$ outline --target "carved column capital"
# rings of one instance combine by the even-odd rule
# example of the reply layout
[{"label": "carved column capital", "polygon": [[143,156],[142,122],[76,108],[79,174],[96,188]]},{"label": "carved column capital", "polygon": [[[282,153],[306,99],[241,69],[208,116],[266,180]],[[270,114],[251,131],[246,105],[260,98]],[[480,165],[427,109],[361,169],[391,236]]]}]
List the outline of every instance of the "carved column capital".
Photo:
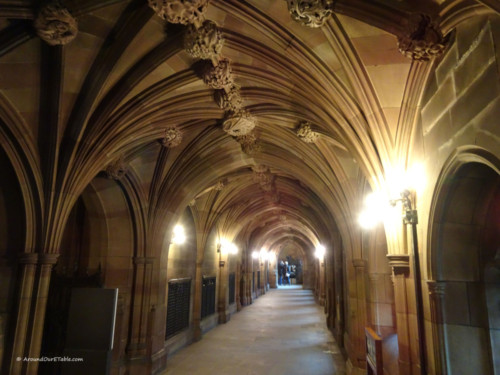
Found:
[{"label": "carved column capital", "polygon": [[409,256],[408,254],[387,254],[387,257],[389,261],[389,264],[393,269],[395,275],[402,274],[408,274],[409,272],[410,267]]},{"label": "carved column capital", "polygon": [[65,45],[74,39],[78,32],[78,28],[77,21],[72,16],[67,9],[55,2],[44,6],[40,10],[37,17],[34,22],[34,27],[39,37],[50,45]]},{"label": "carved column capital", "polygon": [[39,254],[39,263],[41,264],[45,264],[52,265],[56,264],[59,256],[59,254],[53,254],[45,253],[43,254]]},{"label": "carved column capital", "polygon": [[376,282],[380,280],[381,278],[381,274],[376,274],[370,273],[369,275],[368,273],[368,278],[370,281],[371,282]]},{"label": "carved column capital", "polygon": [[335,0],[286,0],[287,2],[289,12],[292,18],[303,25],[313,28],[320,27],[325,23],[332,13]]},{"label": "carved column capital", "polygon": [[434,298],[440,298],[444,296],[446,287],[446,282],[442,281],[438,281],[431,280],[427,281],[429,295]]},{"label": "carved column capital", "polygon": [[352,263],[355,268],[362,268],[366,267],[367,261],[364,259],[354,259],[353,258]]},{"label": "carved column capital", "polygon": [[23,252],[18,254],[18,262],[21,264],[36,264],[38,261],[38,253],[29,253]]},{"label": "carved column capital", "polygon": [[133,257],[133,262],[135,265],[140,264],[145,264],[146,262],[146,258],[144,257]]},{"label": "carved column capital", "polygon": [[401,53],[415,61],[428,61],[437,56],[442,54],[445,48],[446,42],[438,25],[432,21],[430,16],[425,14],[412,13],[409,17],[406,27],[402,34],[398,36],[398,46]]}]

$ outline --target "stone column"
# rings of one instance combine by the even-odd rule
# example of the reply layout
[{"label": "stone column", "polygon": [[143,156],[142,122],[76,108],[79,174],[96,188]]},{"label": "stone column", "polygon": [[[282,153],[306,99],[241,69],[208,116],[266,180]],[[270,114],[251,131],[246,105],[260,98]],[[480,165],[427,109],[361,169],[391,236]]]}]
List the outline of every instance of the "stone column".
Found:
[{"label": "stone column", "polygon": [[325,259],[321,259],[319,260],[320,278],[320,290],[319,299],[320,305],[325,306],[326,296],[326,276]]},{"label": "stone column", "polygon": [[241,311],[242,310],[242,306],[240,294],[240,284],[242,272],[242,268],[243,268],[239,261],[238,261],[236,266],[235,275],[235,299],[237,311]]},{"label": "stone column", "polygon": [[253,264],[254,260],[251,255],[252,254],[248,254],[247,257],[247,286],[248,300],[248,304],[252,304],[253,302],[254,297],[252,289],[253,274],[254,266]]},{"label": "stone column", "polygon": [[260,295],[264,295],[266,293],[266,289],[265,270],[265,263],[263,262],[259,259],[258,262],[259,262],[260,278]]},{"label": "stone column", "polygon": [[[45,317],[46,308],[47,304],[52,267],[57,261],[59,254],[39,254],[39,271],[36,279],[37,283],[36,294],[34,302],[32,329],[29,351],[29,357],[34,358],[40,357],[40,354]],[[39,362],[38,361],[28,362],[26,374],[37,374]]]},{"label": "stone column", "polygon": [[432,341],[434,356],[434,367],[436,375],[444,375],[448,374],[446,360],[446,331],[444,327],[445,318],[444,315],[444,308],[445,282],[439,281],[427,281],[430,298],[430,306],[432,334]]},{"label": "stone column", "polygon": [[25,350],[27,338],[27,332],[29,324],[34,282],[35,280],[36,266],[38,259],[38,253],[21,253],[19,256],[19,268],[20,280],[18,292],[18,307],[14,337],[13,348],[10,366],[10,374],[21,374],[24,361],[17,361],[17,358],[21,358],[25,356]]},{"label": "stone column", "polygon": [[411,345],[410,330],[410,323],[409,319],[407,280],[410,273],[409,254],[388,254],[389,264],[393,270],[393,275],[396,317],[397,325],[398,342],[399,352],[399,365],[400,373],[405,374],[412,374],[412,369],[415,364],[413,363],[410,349]]},{"label": "stone column", "polygon": [[193,339],[195,342],[200,340],[202,338],[201,321],[201,310],[202,288],[202,262],[197,261],[196,266],[194,293],[193,300],[194,298],[193,307]]},{"label": "stone column", "polygon": [[357,306],[356,323],[356,330],[354,346],[356,358],[356,363],[352,364],[358,368],[366,368],[366,355],[365,332],[365,327],[367,323],[366,296],[366,276],[365,271],[367,262],[363,259],[353,259],[352,261],[355,271],[356,293]]},{"label": "stone column", "polygon": [[147,310],[144,310],[144,287],[146,263],[146,257],[133,257],[134,271],[134,284],[132,288],[132,313],[130,318],[131,322],[129,338],[130,337],[127,347],[127,351],[128,357],[132,359],[140,357],[144,355],[146,350],[145,343],[146,327],[142,326],[143,316],[147,314]]},{"label": "stone column", "polygon": [[246,306],[250,304],[248,297],[248,283],[247,276],[248,278],[247,266],[247,262],[243,263],[241,267],[240,282],[239,288],[241,288],[241,302],[243,306]]},{"label": "stone column", "polygon": [[231,317],[226,313],[227,307],[227,293],[228,273],[227,275],[228,262],[224,260],[225,264],[221,261],[219,265],[219,279],[218,283],[219,287],[218,286],[219,291],[218,296],[218,320],[219,324],[227,323]]},{"label": "stone column", "polygon": [[[277,288],[277,284],[276,265],[276,261],[274,261],[274,263],[273,267],[269,267],[269,287],[274,289]],[[271,263],[269,263],[269,266],[271,266]]]}]

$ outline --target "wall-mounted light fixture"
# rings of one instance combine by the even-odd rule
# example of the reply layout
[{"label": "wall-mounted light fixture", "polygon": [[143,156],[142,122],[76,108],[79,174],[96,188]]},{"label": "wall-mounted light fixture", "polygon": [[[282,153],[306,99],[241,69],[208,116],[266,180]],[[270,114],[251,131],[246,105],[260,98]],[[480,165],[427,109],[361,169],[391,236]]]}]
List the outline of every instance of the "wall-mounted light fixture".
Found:
[{"label": "wall-mounted light fixture", "polygon": [[183,226],[181,225],[176,225],[173,230],[173,236],[171,240],[171,243],[178,245],[185,243],[186,237]]},{"label": "wall-mounted light fixture", "polygon": [[[422,374],[427,374],[426,349],[424,323],[423,302],[417,231],[418,217],[416,206],[416,198],[417,194],[422,192],[426,181],[424,170],[422,164],[416,164],[406,172],[401,172],[393,171],[388,174],[387,180],[389,189],[387,189],[389,196],[380,193],[373,193],[368,196],[365,201],[365,208],[358,219],[361,226],[367,229],[374,227],[378,222],[382,221],[387,225],[398,222],[394,218],[400,222],[396,215],[398,202],[402,202],[403,218],[404,224],[411,225],[412,233],[413,267],[417,316],[417,327],[419,339],[419,345],[420,367]],[[398,194],[399,198],[391,198]]]},{"label": "wall-mounted light fixture", "polygon": [[222,255],[226,255],[230,254],[234,255],[238,253],[238,247],[233,243],[225,239],[221,239],[217,245],[217,252],[219,255],[219,265],[220,267],[224,267],[225,263],[225,261],[221,259]]},{"label": "wall-mounted light fixture", "polygon": [[[415,199],[416,195],[421,194],[426,184],[426,179],[423,166],[419,163],[415,163],[407,172],[400,168],[395,168],[387,173],[386,183],[387,189],[384,191],[376,191],[367,195],[364,201],[364,207],[358,218],[359,224],[366,229],[370,229],[382,222],[388,225],[396,225],[400,219],[398,210],[396,206],[397,202],[401,201],[404,207],[406,201],[411,198]],[[402,197],[395,199],[393,197]]]},{"label": "wall-mounted light fixture", "polygon": [[315,257],[319,259],[321,261],[323,260],[326,252],[326,248],[323,245],[319,244],[316,246],[315,253]]}]

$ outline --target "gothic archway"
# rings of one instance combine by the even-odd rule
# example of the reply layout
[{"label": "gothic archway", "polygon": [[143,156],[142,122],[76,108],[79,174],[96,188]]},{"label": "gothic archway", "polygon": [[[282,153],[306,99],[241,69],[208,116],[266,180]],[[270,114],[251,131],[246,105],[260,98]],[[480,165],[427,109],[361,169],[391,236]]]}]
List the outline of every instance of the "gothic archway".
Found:
[{"label": "gothic archway", "polygon": [[430,272],[434,280],[429,282],[434,347],[437,366],[436,373],[449,374],[467,374],[471,373],[492,374],[500,369],[500,359],[498,353],[498,339],[500,332],[500,322],[498,318],[498,308],[494,302],[500,291],[500,175],[498,161],[476,153],[462,153],[452,160],[442,174],[433,201],[430,225]]}]

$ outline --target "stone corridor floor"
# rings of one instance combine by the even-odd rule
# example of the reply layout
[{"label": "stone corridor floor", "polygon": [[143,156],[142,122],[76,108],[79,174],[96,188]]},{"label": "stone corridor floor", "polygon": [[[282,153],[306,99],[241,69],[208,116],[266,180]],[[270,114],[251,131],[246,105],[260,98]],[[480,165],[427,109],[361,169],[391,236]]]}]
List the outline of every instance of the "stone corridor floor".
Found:
[{"label": "stone corridor floor", "polygon": [[326,326],[323,308],[315,303],[312,291],[303,289],[299,286],[289,286],[271,290],[232,316],[230,322],[218,326],[205,334],[202,340],[183,349],[168,358],[166,371],[161,375],[313,375],[345,375],[344,361],[332,335]]}]

